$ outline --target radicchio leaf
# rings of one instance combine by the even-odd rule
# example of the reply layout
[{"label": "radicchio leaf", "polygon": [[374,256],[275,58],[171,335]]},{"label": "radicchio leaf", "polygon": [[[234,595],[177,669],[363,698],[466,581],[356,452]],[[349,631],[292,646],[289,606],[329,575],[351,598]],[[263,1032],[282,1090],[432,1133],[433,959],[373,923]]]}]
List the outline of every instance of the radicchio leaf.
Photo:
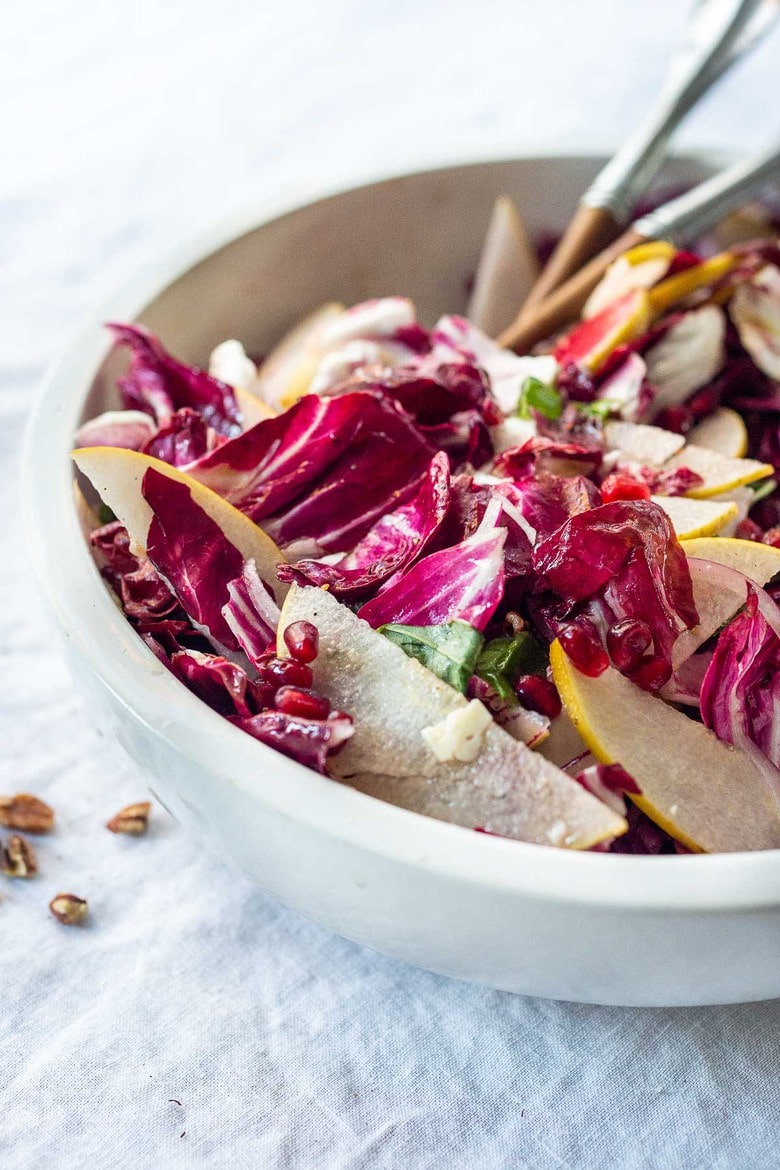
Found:
[{"label": "radicchio leaf", "polygon": [[278,575],[280,580],[328,587],[336,597],[354,597],[371,590],[394,574],[408,568],[420,555],[439,529],[447,513],[450,501],[450,485],[447,457],[439,452],[431,462],[426,475],[416,495],[407,503],[384,515],[343,559],[334,564],[304,559],[293,565],[280,565]]},{"label": "radicchio leaf", "polygon": [[575,781],[621,816],[626,816],[627,808],[623,794],[641,794],[641,789],[632,776],[619,764],[594,764],[584,769],[574,777]]},{"label": "radicchio leaf", "polygon": [[265,528],[282,547],[294,546],[297,554],[344,551],[353,547],[379,518],[413,494],[435,451],[395,402],[374,392],[358,391],[327,398],[308,394],[282,415],[262,421],[188,468],[191,475],[223,496]]},{"label": "radicchio leaf", "polygon": [[130,540],[126,530],[118,520],[93,531],[90,535],[90,543],[103,563],[101,571],[118,595],[127,616],[139,623],[155,623],[173,613],[178,608],[178,602],[149,560],[134,555],[130,550]]},{"label": "radicchio leaf", "polygon": [[128,373],[117,381],[128,407],[153,413],[159,426],[166,426],[175,410],[186,407],[197,410],[207,426],[228,437],[240,432],[240,412],[232,388],[199,369],[187,365],[172,357],[153,334],[142,326],[112,323],[108,325],[117,342],[130,348],[132,357]]},{"label": "radicchio leaf", "polygon": [[254,716],[232,719],[231,721],[257,739],[287,756],[325,775],[327,758],[339,750],[353,734],[354,729],[351,717],[341,712],[333,712],[324,720],[305,719],[273,710],[265,710]]},{"label": "radicchio leaf", "polygon": [[143,453],[153,456],[175,467],[180,467],[192,462],[206,454],[209,448],[209,431],[202,417],[197,411],[185,407],[174,412],[167,423],[159,428],[155,434],[140,448]]},{"label": "radicchio leaf", "polygon": [[701,686],[700,701],[703,721],[719,738],[745,752],[755,761],[768,781],[780,811],[780,610],[764,591],[749,585],[746,606],[721,632]]},{"label": "radicchio leaf", "polygon": [[228,584],[241,576],[244,561],[240,551],[230,543],[214,520],[195,503],[187,485],[150,468],[145,471],[141,491],[153,514],[147,537],[147,553],[152,563],[172,589],[191,621],[214,641],[218,648],[237,652],[239,643],[221,612],[229,600]]},{"label": "radicchio leaf", "polygon": [[[533,560],[538,577],[537,590],[550,590],[560,601],[546,610],[552,632],[560,634],[570,619],[580,622],[584,633],[593,641],[595,631],[612,629],[626,622],[643,623],[652,636],[654,655],[649,661],[645,655],[632,662],[615,662],[620,670],[640,685],[655,689],[667,681],[671,673],[671,650],[682,628],[692,629],[698,622],[688,562],[665,512],[649,500],[616,501],[573,516],[552,535],[535,545]],[[573,649],[572,642],[563,641],[568,651]]]},{"label": "radicchio leaf", "polygon": [[570,517],[599,506],[601,499],[598,489],[591,481],[583,476],[565,477],[542,473],[516,482],[521,502],[522,513],[532,528],[536,530],[540,539],[552,534]]},{"label": "radicchio leaf", "polygon": [[259,576],[254,559],[244,562],[241,576],[227,584],[229,600],[222,609],[222,615],[233,633],[238,643],[251,662],[256,665],[263,654],[275,641],[280,615],[280,611],[270,591]]},{"label": "radicchio leaf", "polygon": [[138,410],[123,410],[106,412],[82,424],[76,433],[74,445],[78,448],[97,446],[108,446],[124,448],[130,450],[141,450],[155,432],[155,424],[149,414]]},{"label": "radicchio leaf", "polygon": [[170,656],[171,669],[185,684],[194,693],[218,713],[224,716],[252,717],[264,706],[256,685],[250,680],[244,670],[223,657],[191,650],[180,650]]},{"label": "radicchio leaf", "polygon": [[418,562],[398,580],[390,583],[378,596],[361,607],[357,614],[375,628],[390,623],[418,626],[442,625],[457,620],[464,621],[478,630],[483,631],[503,597],[504,581],[503,549],[506,538],[506,528],[496,528],[483,533],[479,532],[457,545],[428,555]]}]

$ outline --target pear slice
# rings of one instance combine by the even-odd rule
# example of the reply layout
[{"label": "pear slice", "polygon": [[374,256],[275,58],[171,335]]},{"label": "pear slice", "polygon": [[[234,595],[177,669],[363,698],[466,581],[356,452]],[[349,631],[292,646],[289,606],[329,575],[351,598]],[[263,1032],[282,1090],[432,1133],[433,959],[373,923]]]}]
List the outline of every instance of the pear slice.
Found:
[{"label": "pear slice", "polygon": [[588,746],[602,763],[619,762],[635,779],[643,792],[631,798],[649,817],[689,848],[702,852],[727,852],[780,848],[780,816],[767,782],[747,756],[719,740],[711,731],[639,687],[611,667],[595,679],[577,671],[557,641],[551,646],[552,675],[567,711]]},{"label": "pear slice", "polygon": [[[682,545],[687,557],[693,561],[713,561],[742,574],[761,586],[766,585],[780,570],[780,550],[760,543],[729,537],[702,537],[684,541]],[[683,630],[672,649],[672,664],[675,670],[742,607],[746,599],[745,591],[740,588],[731,591],[694,569],[692,573],[694,598],[701,622],[692,630]]]},{"label": "pear slice", "polygon": [[259,575],[273,591],[278,604],[282,603],[288,587],[276,579],[276,566],[286,559],[271,538],[249,518],[220,496],[185,473],[153,457],[124,449],[107,447],[79,448],[71,454],[74,462],[128,531],[133,549],[143,556],[153,514],[152,509],[142,495],[141,486],[146,471],[151,468],[168,478],[187,485],[194,502],[207,513],[245,560],[254,559]]},{"label": "pear slice", "polygon": [[703,500],[681,497],[651,496],[652,500],[665,511],[671,520],[676,536],[681,540],[717,535],[735,521],[739,513],[738,505],[732,501]]},{"label": "pear slice", "polygon": [[495,203],[478,265],[466,315],[469,320],[490,337],[496,337],[510,324],[529,293],[539,273],[539,263],[518,208],[512,199],[506,196],[499,196]]},{"label": "pear slice", "polygon": [[703,484],[693,488],[687,493],[689,497],[702,499],[730,491],[736,488],[771,476],[774,470],[772,465],[749,459],[728,457],[715,451],[689,443],[664,465],[664,470],[674,470],[678,468],[688,468],[703,478]]},{"label": "pear slice", "polygon": [[355,734],[329,762],[333,775],[350,785],[401,807],[469,828],[481,828],[523,841],[583,850],[626,831],[626,822],[555,766],[490,720],[483,733],[479,754],[472,762],[440,761],[427,744],[421,733],[470,708],[467,700],[323,590],[293,585],[283,607],[279,630],[298,620],[310,621],[319,631],[319,653],[313,665],[315,688],[328,696],[334,706],[354,716]]},{"label": "pear slice", "polygon": [[605,423],[605,437],[608,451],[618,450],[622,461],[636,462],[649,467],[660,467],[681,450],[685,444],[684,436],[655,426],[615,420]]},{"label": "pear slice", "polygon": [[674,304],[684,299],[692,293],[712,284],[737,265],[739,256],[732,252],[723,252],[688,268],[684,269],[662,281],[650,290],[649,296],[653,314],[659,316],[665,312]]},{"label": "pear slice", "polygon": [[327,329],[345,310],[344,306],[335,302],[328,302],[313,312],[286,334],[269,353],[261,365],[256,379],[252,385],[252,391],[275,410],[286,409],[307,392],[324,350],[323,335]]},{"label": "pear slice", "polygon": [[720,407],[693,427],[688,436],[688,441],[694,445],[714,451],[729,458],[738,459],[745,455],[748,445],[748,433],[742,417],[733,409],[726,407]]},{"label": "pear slice", "polygon": [[624,253],[609,266],[604,276],[591,293],[582,311],[582,317],[586,319],[596,315],[615,299],[634,289],[649,289],[665,276],[677,251],[673,245],[665,241],[648,241]]},{"label": "pear slice", "polygon": [[255,393],[249,390],[237,387],[234,392],[242,417],[242,427],[244,431],[249,429],[257,423],[275,416],[276,411]]}]

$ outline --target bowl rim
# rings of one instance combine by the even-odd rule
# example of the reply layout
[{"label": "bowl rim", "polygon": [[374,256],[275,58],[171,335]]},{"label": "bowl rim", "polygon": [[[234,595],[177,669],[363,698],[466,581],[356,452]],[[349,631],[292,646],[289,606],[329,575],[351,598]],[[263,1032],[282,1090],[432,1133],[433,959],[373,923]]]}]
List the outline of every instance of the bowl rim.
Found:
[{"label": "bowl rim", "polygon": [[[568,851],[480,834],[403,809],[321,777],[227,723],[176,680],[136,635],[104,588],[78,524],[72,493],[71,441],[83,400],[110,346],[98,321],[134,318],[172,283],[216,251],[256,229],[319,202],[395,180],[514,162],[574,162],[604,157],[593,153],[550,152],[448,163],[401,173],[365,177],[359,182],[296,199],[257,201],[177,243],[107,298],[51,364],[33,404],[23,442],[21,466],[22,515],[29,551],[43,592],[68,643],[83,657],[114,699],[153,736],[165,739],[227,788],[233,785],[278,813],[357,850],[489,890],[541,900],[666,913],[755,911],[780,905],[780,850],[706,855],[640,857]],[[676,160],[720,165],[725,155],[711,151],[674,155]]]}]

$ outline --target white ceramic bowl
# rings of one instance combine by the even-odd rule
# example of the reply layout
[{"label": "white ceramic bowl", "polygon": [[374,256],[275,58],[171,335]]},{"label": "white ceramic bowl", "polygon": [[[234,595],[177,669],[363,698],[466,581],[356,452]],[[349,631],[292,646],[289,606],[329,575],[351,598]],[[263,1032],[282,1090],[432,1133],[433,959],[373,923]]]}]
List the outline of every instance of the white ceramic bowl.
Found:
[{"label": "white ceramic bowl", "polygon": [[[143,645],[112,602],[91,561],[73,504],[69,450],[76,423],[116,401],[106,336],[97,319],[71,346],[46,381],[30,424],[24,462],[24,501],[32,554],[63,638],[70,666],[97,719],[148,772],[155,795],[221,857],[230,859],[279,900],[353,940],[433,971],[515,992],[605,1004],[681,1005],[752,1000],[780,995],[780,851],[753,854],[641,858],[574,853],[487,837],[398,809],[315,775],[227,724],[176,681]],[[516,197],[532,229],[561,225],[599,163],[594,158],[544,158],[458,166],[367,185],[258,222],[256,215],[230,222],[153,267],[103,309],[102,319],[141,319],[179,356],[202,364],[215,343],[235,335],[252,351],[263,352],[290,324],[326,298],[352,302],[380,294],[409,293],[427,322],[445,311],[461,311],[493,199],[504,191]],[[674,183],[706,175],[706,161],[675,161],[666,177]]]}]

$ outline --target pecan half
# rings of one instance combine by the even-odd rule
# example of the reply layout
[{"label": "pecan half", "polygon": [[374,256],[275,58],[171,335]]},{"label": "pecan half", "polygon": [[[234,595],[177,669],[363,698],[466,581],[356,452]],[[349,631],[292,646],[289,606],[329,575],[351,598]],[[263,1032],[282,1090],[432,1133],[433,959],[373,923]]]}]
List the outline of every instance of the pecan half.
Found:
[{"label": "pecan half", "polygon": [[54,812],[49,806],[36,797],[28,794],[18,794],[14,796],[0,796],[0,825],[25,832],[36,833],[49,833],[54,827]]},{"label": "pecan half", "polygon": [[0,867],[3,873],[13,878],[27,878],[33,876],[37,871],[37,861],[33,848],[25,838],[19,835],[14,835],[9,838],[4,847],[0,852]]},{"label": "pecan half", "polygon": [[83,922],[87,915],[88,911],[87,901],[71,893],[60,893],[53,898],[49,905],[51,912],[62,924],[70,926]]},{"label": "pecan half", "polygon": [[111,819],[106,826],[111,832],[135,835],[142,835],[147,831],[151,802],[138,802],[124,808]]}]

